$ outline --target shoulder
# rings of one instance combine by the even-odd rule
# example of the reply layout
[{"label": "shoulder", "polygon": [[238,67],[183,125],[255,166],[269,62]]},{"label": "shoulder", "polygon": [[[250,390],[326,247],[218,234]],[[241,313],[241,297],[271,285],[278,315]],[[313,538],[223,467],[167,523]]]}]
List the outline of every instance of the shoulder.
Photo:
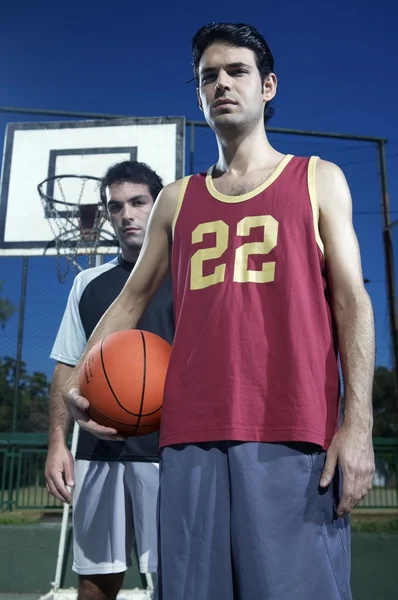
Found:
[{"label": "shoulder", "polygon": [[331,209],[348,208],[351,206],[351,196],[346,178],[341,168],[335,163],[325,160],[319,158],[316,162],[315,169],[315,180],[317,197],[319,208],[322,213]]},{"label": "shoulder", "polygon": [[332,162],[319,158],[317,158],[316,163],[316,174],[319,181],[326,182],[337,183],[342,180],[346,180],[344,174],[340,167],[336,164]]},{"label": "shoulder", "polygon": [[180,195],[182,191],[186,186],[188,182],[190,176],[188,176],[183,178],[169,184],[165,186],[161,192],[160,191],[159,199],[162,199],[162,202],[177,202]]},{"label": "shoulder", "polygon": [[84,291],[91,282],[112,269],[118,266],[117,258],[98,266],[86,269],[82,271],[77,274],[74,280],[72,291],[75,295],[80,297]]},{"label": "shoulder", "polygon": [[159,222],[161,221],[169,227],[171,226],[175,219],[176,214],[183,198],[186,187],[189,180],[189,175],[165,186],[156,200],[154,212]]}]

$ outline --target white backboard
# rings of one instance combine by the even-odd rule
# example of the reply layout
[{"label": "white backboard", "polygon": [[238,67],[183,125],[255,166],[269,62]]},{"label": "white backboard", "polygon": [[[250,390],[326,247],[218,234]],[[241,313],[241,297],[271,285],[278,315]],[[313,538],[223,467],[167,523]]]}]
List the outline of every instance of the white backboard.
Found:
[{"label": "white backboard", "polygon": [[[0,185],[0,255],[55,255],[56,249],[50,246],[54,236],[37,189],[38,184],[49,177],[62,174],[87,175],[102,178],[111,165],[124,160],[135,160],[146,163],[157,172],[166,184],[184,176],[184,145],[185,121],[183,117],[133,118],[69,122],[11,123],[7,125]],[[81,180],[67,180],[64,191],[66,200],[74,201],[80,196]],[[98,186],[86,185],[84,203],[100,203]],[[45,191],[48,195],[59,196],[56,182],[48,182]],[[101,247],[96,252],[105,253],[117,248]]]}]

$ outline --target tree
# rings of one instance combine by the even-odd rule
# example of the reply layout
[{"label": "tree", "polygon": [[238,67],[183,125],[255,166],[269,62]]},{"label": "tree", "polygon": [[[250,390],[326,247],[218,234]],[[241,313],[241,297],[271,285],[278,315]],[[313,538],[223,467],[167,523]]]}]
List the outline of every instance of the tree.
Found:
[{"label": "tree", "polygon": [[[31,374],[27,373],[25,362],[22,362],[20,372],[19,388],[18,389],[17,422],[16,430],[19,432],[41,432],[47,430],[48,422],[48,403],[50,383],[44,373],[38,372]],[[0,358],[0,432],[6,432],[12,429],[13,410],[15,398],[15,387],[16,359],[9,357]]]},{"label": "tree", "polygon": [[0,280],[0,326],[3,330],[7,321],[14,313],[16,309],[14,305],[5,298],[2,297],[3,284]]},{"label": "tree", "polygon": [[380,366],[375,369],[373,392],[374,436],[387,437],[394,437],[398,436],[398,409],[396,400],[395,381],[395,376],[394,372],[386,367]]}]

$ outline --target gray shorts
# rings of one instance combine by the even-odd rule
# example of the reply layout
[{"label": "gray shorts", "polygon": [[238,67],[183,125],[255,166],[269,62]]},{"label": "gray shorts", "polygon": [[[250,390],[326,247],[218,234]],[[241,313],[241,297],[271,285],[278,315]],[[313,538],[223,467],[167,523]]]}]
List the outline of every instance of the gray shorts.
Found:
[{"label": "gray shorts", "polygon": [[75,464],[75,486],[73,498],[73,513],[74,551],[73,570],[80,575],[111,574],[125,571],[131,564],[131,557],[134,541],[136,542],[140,572],[145,573],[157,572],[157,533],[156,518],[159,477],[159,465],[155,463],[133,462],[117,462],[77,460]]},{"label": "gray shorts", "polygon": [[327,490],[320,490],[319,482],[325,459],[325,452],[312,444],[293,443],[289,444],[222,442],[169,446],[162,450],[159,504],[159,599],[167,600],[351,600],[350,581],[350,535],[348,518],[337,518],[335,510],[340,494],[340,475],[337,471],[333,482]]}]

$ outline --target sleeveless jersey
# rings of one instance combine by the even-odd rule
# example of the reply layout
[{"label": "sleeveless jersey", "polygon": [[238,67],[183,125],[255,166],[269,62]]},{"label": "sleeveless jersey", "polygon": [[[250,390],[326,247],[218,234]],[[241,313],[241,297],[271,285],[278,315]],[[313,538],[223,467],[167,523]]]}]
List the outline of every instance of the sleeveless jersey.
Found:
[{"label": "sleeveless jersey", "polygon": [[211,173],[194,175],[183,180],[174,223],[172,254],[172,276],[176,331],[165,388],[160,445],[228,440],[263,442],[286,442],[297,441],[315,443],[326,449],[337,429],[339,408],[339,380],[336,336],[328,295],[327,276],[318,226],[318,210],[315,194],[315,156],[310,159],[287,155],[268,179],[252,192],[239,196],[226,196],[218,192],[213,185]]}]

